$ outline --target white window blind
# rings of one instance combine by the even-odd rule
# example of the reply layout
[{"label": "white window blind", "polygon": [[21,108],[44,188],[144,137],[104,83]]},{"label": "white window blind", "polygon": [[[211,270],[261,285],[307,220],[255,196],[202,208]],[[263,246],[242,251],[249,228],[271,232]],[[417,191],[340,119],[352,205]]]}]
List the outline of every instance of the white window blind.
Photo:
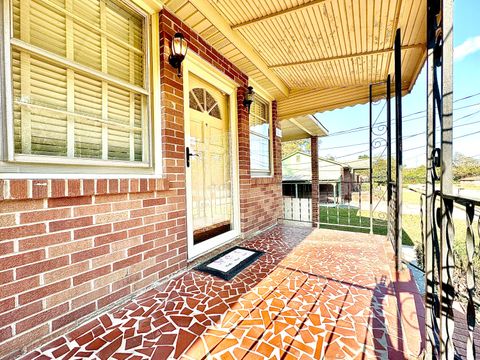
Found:
[{"label": "white window blind", "polygon": [[251,170],[253,174],[269,175],[271,170],[270,157],[270,138],[271,134],[270,127],[270,118],[269,103],[261,98],[257,94],[251,106],[249,119],[250,129],[250,156]]},{"label": "white window blind", "polygon": [[149,90],[147,78],[147,18],[118,0],[11,0],[12,25],[11,54],[13,101],[14,144],[15,154],[136,162],[148,162],[148,102]]}]

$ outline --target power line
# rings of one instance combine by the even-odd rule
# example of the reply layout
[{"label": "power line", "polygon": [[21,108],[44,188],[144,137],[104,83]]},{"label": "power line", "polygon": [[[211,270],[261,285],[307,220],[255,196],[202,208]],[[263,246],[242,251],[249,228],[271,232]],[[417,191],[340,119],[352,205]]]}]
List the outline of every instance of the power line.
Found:
[{"label": "power line", "polygon": [[[347,129],[331,133],[327,136],[337,136],[347,134],[358,131],[363,130],[368,130],[370,126],[366,125]],[[480,95],[480,93],[477,93],[455,100],[454,103],[472,98]],[[421,114],[426,112],[426,110],[423,110],[405,115],[401,118],[408,118],[411,116]],[[475,106],[480,105],[480,102],[468,105],[456,108],[453,110],[460,110],[471,107]],[[404,120],[404,122],[407,122],[423,118],[425,116],[421,116],[410,119]],[[383,107],[375,122],[377,121],[379,116],[382,112],[386,104],[386,101]],[[386,124],[386,120],[377,124]]]},{"label": "power line", "polygon": [[[324,150],[338,149],[343,148],[354,147],[362,145],[367,145],[370,143],[366,142],[362,142],[362,143],[351,144],[347,145],[342,145],[333,147],[329,147]],[[480,110],[479,110],[463,116],[454,120],[454,124],[455,123],[465,118],[467,118],[476,114],[480,113]],[[424,134],[425,134],[425,131],[424,131],[413,134],[407,135],[403,137],[404,140],[407,139]],[[478,123],[478,121],[475,121],[467,123],[458,125],[457,124],[456,128],[474,124]],[[475,105],[480,105],[480,103],[478,104]]]},{"label": "power line", "polygon": [[[367,149],[363,151],[356,152],[349,154],[341,156],[335,157],[335,159],[343,158],[358,154],[363,154],[370,150],[368,149]],[[452,139],[454,140],[466,137],[480,133],[480,131],[475,131],[477,132],[470,133],[455,137]],[[413,148],[405,149],[404,148],[403,152],[420,149],[425,147],[425,145],[424,145]]]}]

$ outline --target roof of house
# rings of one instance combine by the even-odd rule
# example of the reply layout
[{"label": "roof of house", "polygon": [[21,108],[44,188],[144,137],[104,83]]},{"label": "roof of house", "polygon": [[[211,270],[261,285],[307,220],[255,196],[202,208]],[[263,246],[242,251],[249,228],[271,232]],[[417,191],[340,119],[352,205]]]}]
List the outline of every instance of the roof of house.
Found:
[{"label": "roof of house", "polygon": [[[320,160],[341,166],[345,168],[346,167],[350,167],[350,165],[348,164],[338,162],[334,160],[322,157],[319,156],[319,160]],[[292,153],[289,154],[282,159],[282,162],[287,159],[295,155],[299,154],[311,157],[311,154],[300,150],[297,150]]]},{"label": "roof of house", "polygon": [[480,181],[480,175],[476,175],[478,176],[471,176],[465,177],[460,179],[460,181]]}]

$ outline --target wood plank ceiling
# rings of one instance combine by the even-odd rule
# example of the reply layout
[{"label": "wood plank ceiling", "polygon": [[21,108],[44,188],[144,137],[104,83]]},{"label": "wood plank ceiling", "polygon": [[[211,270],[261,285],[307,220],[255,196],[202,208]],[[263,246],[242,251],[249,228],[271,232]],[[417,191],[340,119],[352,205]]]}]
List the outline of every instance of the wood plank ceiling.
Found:
[{"label": "wood plank ceiling", "polygon": [[[240,1],[236,0],[167,0],[165,5],[221,53],[228,58],[258,84],[277,98],[279,115],[283,119],[349,106],[368,101],[368,84],[382,81],[394,71],[393,49],[396,28],[402,29],[402,88],[405,94],[411,90],[425,60],[426,22],[426,0],[285,0],[281,1],[261,0]],[[380,97],[385,95],[385,88],[375,87],[375,96]]]}]

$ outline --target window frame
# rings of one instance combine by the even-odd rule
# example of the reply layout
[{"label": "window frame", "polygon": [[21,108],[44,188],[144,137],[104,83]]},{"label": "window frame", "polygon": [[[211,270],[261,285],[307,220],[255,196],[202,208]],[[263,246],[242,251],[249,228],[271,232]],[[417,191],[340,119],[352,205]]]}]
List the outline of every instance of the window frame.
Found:
[{"label": "window frame", "polygon": [[[158,22],[159,18],[157,10],[140,1],[117,0],[144,18],[144,87],[140,87],[113,76],[21,41],[13,37],[13,13],[12,0],[0,0],[0,15],[3,20],[0,38],[3,44],[0,50],[0,64],[2,71],[0,78],[0,136],[0,178],[23,173],[42,174],[44,178],[46,173],[54,176],[58,174],[97,175],[109,175],[113,177],[120,175],[153,175],[158,176],[162,174],[160,112],[160,80],[155,78],[159,73],[159,44]],[[59,65],[72,69],[97,79],[106,81],[110,84],[135,91],[146,96],[146,118],[142,123],[142,151],[143,157],[142,161],[118,160],[87,158],[73,158],[65,156],[52,156],[15,153],[14,143],[13,102],[13,87],[11,53],[13,46],[22,49],[22,45],[30,48],[32,54],[46,59],[50,59]],[[159,139],[158,144],[154,144],[153,138]]]},{"label": "window frame", "polygon": [[[253,169],[251,159],[251,143],[250,146],[250,150],[249,154],[250,158],[250,173],[252,178],[270,178],[274,176],[274,168],[273,145],[274,140],[273,123],[273,115],[272,106],[273,98],[250,79],[251,85],[254,87],[255,91],[254,103],[259,96],[262,101],[267,104],[268,120],[269,126],[269,133],[268,137],[269,143],[269,170]],[[253,133],[250,129],[250,117],[252,114],[250,113],[248,117],[249,125],[249,143],[250,141],[250,135]],[[255,136],[259,136],[258,134],[254,132]]]}]

